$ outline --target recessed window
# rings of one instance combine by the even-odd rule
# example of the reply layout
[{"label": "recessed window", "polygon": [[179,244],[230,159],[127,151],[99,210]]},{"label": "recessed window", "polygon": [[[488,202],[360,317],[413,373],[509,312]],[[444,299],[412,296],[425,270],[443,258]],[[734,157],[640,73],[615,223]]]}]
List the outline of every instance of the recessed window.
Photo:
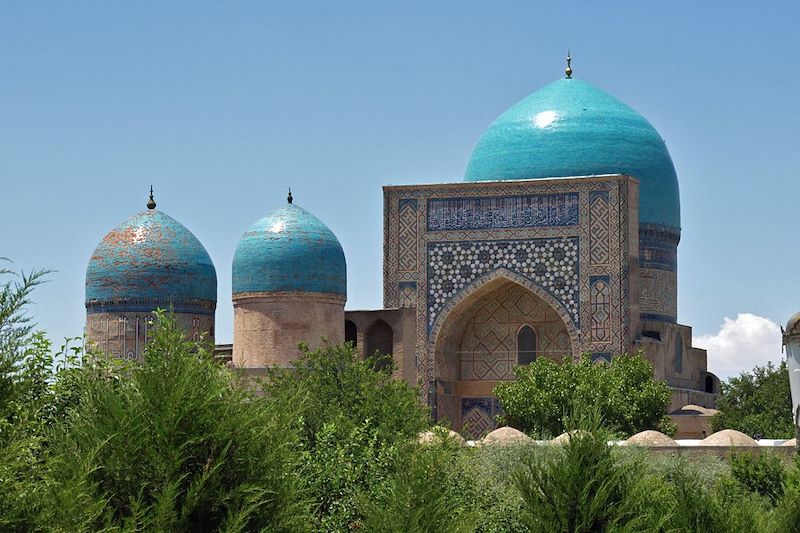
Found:
[{"label": "recessed window", "polygon": [[346,320],[344,329],[345,333],[345,342],[351,342],[354,347],[358,346],[357,345],[357,327],[355,323],[349,320]]},{"label": "recessed window", "polygon": [[517,359],[518,365],[527,365],[535,361],[536,357],[537,339],[534,329],[528,325],[524,325],[519,331],[517,337]]}]

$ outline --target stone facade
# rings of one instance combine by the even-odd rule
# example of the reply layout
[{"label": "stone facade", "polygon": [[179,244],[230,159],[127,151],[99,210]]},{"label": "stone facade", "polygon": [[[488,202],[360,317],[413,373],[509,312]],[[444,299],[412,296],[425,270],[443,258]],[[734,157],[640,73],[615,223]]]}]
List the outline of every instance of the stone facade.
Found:
[{"label": "stone facade", "polygon": [[607,360],[612,354],[628,351],[639,329],[637,180],[621,175],[565,179],[466,183],[384,188],[384,307],[410,307],[416,311],[416,375],[438,416],[457,424],[470,418],[474,427],[491,427],[498,408],[490,393],[496,381],[510,378],[510,369],[517,361],[516,333],[527,323],[534,331],[538,353],[555,358],[588,352]]},{"label": "stone facade", "polygon": [[288,366],[299,357],[298,343],[305,342],[313,349],[319,347],[325,340],[335,345],[344,341],[344,297],[332,294],[300,292],[265,292],[236,294],[233,299],[234,311],[234,335],[232,359],[233,365],[238,368],[262,368],[268,366]]},{"label": "stone facade", "polygon": [[[160,306],[154,305],[140,307],[138,311],[134,307],[110,308],[93,308],[87,315],[85,332],[88,345],[101,352],[118,357],[130,359],[141,359],[148,341],[154,320],[153,310]],[[199,308],[192,312],[174,311],[174,316],[180,328],[189,338],[197,340],[204,338],[213,344],[214,338],[214,308],[209,305],[208,309]]]},{"label": "stone facade", "polygon": [[474,438],[491,429],[501,408],[491,394],[496,383],[513,378],[513,365],[524,363],[525,354],[556,359],[588,352],[596,360],[609,361],[613,355],[643,349],[655,368],[655,375],[677,390],[695,390],[702,404],[713,403],[713,395],[702,397],[707,376],[705,352],[691,347],[691,329],[675,323],[677,292],[675,280],[678,231],[646,226],[640,236],[637,179],[625,175],[384,187],[384,308],[413,308],[415,316],[414,380],[405,372],[404,379],[419,383],[437,418],[444,418]]},{"label": "stone facade", "polygon": [[393,376],[397,379],[403,379],[413,385],[417,383],[416,367],[414,363],[416,339],[415,314],[413,308],[397,308],[399,309],[369,310],[362,311],[358,310],[345,311],[345,340],[353,343],[359,355],[363,358],[373,354],[376,349],[383,354],[392,356],[394,367]]}]

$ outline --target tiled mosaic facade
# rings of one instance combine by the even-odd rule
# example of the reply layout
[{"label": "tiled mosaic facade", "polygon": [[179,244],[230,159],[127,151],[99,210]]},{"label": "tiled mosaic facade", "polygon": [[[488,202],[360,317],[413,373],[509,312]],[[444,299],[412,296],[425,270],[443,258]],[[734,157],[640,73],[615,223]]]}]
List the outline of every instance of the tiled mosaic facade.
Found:
[{"label": "tiled mosaic facade", "polygon": [[442,357],[458,359],[458,379],[462,381],[481,380],[513,380],[513,369],[518,363],[518,340],[520,328],[527,326],[533,329],[535,340],[535,352],[537,356],[559,360],[571,352],[571,344],[568,331],[558,314],[544,301],[517,284],[509,283],[503,285],[477,299],[472,307],[464,312],[466,316],[464,325],[459,332],[460,341],[454,353],[440,352]]},{"label": "tiled mosaic facade", "polygon": [[479,439],[495,428],[496,415],[502,414],[502,409],[497,399],[493,397],[463,397],[461,400],[462,433],[468,438],[473,439]]},{"label": "tiled mosaic facade", "polygon": [[635,224],[628,223],[636,214],[637,183],[626,176],[599,177],[527,181],[470,183],[384,188],[384,307],[416,307],[417,325],[416,367],[418,380],[429,396],[431,384],[437,383],[436,366],[437,352],[452,351],[454,346],[436,346],[443,326],[455,318],[477,290],[496,280],[510,280],[546,305],[562,323],[569,352],[618,353],[630,347],[633,329],[638,328],[638,317],[629,312],[638,306],[638,289],[634,303],[628,285],[631,271],[639,268],[635,259],[638,237]]},{"label": "tiled mosaic facade", "polygon": [[639,240],[640,245],[639,258],[641,291],[640,308],[643,320],[650,320],[674,323],[677,317],[677,249],[681,231],[661,226],[651,225],[641,225]]},{"label": "tiled mosaic facade", "polygon": [[485,274],[501,268],[518,273],[541,287],[561,305],[574,324],[579,323],[578,250],[578,238],[538,239],[505,241],[439,242],[429,243],[427,256],[428,274],[427,287],[428,328],[432,327],[444,304],[466,286]]},{"label": "tiled mosaic facade", "polygon": [[459,198],[429,199],[427,205],[428,214],[427,231],[434,231],[488,229],[555,226],[570,226],[578,223],[579,197],[576,193],[562,194],[536,195],[505,197],[475,198]]}]

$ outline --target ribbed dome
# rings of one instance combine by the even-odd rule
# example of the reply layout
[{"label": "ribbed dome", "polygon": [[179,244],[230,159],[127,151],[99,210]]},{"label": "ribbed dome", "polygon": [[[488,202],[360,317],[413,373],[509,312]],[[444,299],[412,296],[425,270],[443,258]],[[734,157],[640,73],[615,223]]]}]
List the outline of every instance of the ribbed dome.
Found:
[{"label": "ribbed dome", "polygon": [[106,235],[96,248],[87,267],[86,278],[86,304],[135,301],[179,302],[189,300],[216,302],[217,279],[214,266],[206,250],[196,237],[184,226],[164,213],[152,208],[134,215]]},{"label": "ribbed dome", "polygon": [[346,265],[344,253],[337,238],[327,226],[307,211],[293,204],[289,204],[258,220],[247,230],[239,242],[233,259],[233,294],[286,291],[329,293],[346,296]]},{"label": "ribbed dome", "polygon": [[680,211],[678,183],[674,167],[664,141],[646,119],[624,103],[585,82],[575,79],[560,79],[538,90],[509,109],[491,124],[479,140],[467,167],[465,181],[508,180],[626,173],[640,180],[640,223],[663,225],[680,229]]}]

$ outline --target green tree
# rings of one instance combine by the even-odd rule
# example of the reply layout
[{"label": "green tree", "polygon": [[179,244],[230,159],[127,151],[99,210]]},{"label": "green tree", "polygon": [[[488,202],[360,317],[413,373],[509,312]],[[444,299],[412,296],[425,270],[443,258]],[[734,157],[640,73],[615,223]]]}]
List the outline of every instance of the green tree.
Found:
[{"label": "green tree", "polygon": [[622,462],[615,457],[613,448],[607,444],[610,434],[601,428],[595,415],[588,425],[582,425],[583,430],[575,434],[556,454],[544,458],[532,453],[524,457],[521,465],[514,475],[516,485],[523,499],[522,518],[530,532],[561,532],[565,533],[605,531],[662,531],[668,517],[661,508],[664,486],[648,475],[641,455]]},{"label": "green tree", "polygon": [[715,432],[724,429],[734,429],[752,436],[771,438],[791,438],[795,436],[795,430],[792,418],[792,408],[788,372],[785,361],[776,367],[770,362],[765,366],[757,366],[750,372],[745,372],[722,383],[721,393],[717,401],[718,412],[712,420],[712,427]]},{"label": "green tree", "polygon": [[34,529],[45,488],[43,463],[46,451],[44,433],[51,403],[50,385],[53,375],[53,357],[50,344],[42,333],[35,331],[35,325],[27,310],[33,290],[45,280],[46,270],[17,274],[8,269],[0,268],[0,363],[0,531],[21,531]]},{"label": "green tree", "polygon": [[49,489],[44,499],[48,502],[41,514],[40,524],[66,531],[117,529],[156,531],[307,531],[310,504],[304,493],[299,468],[296,433],[292,431],[291,413],[271,398],[258,397],[239,385],[235,376],[216,362],[206,344],[187,340],[171,315],[160,314],[142,362],[118,360],[101,355],[88,355],[80,368],[59,376],[59,381],[77,400],[50,432],[51,453],[48,462]]},{"label": "green tree", "polygon": [[565,431],[565,416],[597,410],[606,426],[627,436],[646,429],[658,429],[668,433],[675,430],[665,413],[672,393],[665,383],[654,380],[652,365],[642,355],[623,355],[614,358],[610,364],[595,364],[585,355],[577,360],[567,356],[561,364],[541,357],[529,365],[516,367],[514,371],[517,379],[497,385],[494,392],[499,399],[505,412],[500,418],[500,422],[529,433],[554,436]]},{"label": "green tree", "polygon": [[375,364],[381,355],[361,360],[351,344],[325,346],[314,352],[301,345],[302,356],[288,369],[271,369],[262,385],[266,394],[293,412],[299,431],[305,459],[305,476],[317,505],[316,529],[328,531],[346,531],[362,523],[364,516],[359,510],[357,501],[360,494],[376,490],[394,471],[398,449],[430,425],[428,410],[420,404],[418,391],[403,381],[392,379],[392,364]]},{"label": "green tree", "polygon": [[464,494],[469,493],[471,480],[464,474],[459,463],[460,450],[457,444],[444,438],[440,443],[424,445],[409,443],[400,448],[393,459],[392,471],[384,483],[368,493],[362,493],[359,499],[359,505],[364,517],[363,530],[368,532],[393,533],[465,533],[475,531],[477,515],[473,509],[475,501],[465,501]]}]

